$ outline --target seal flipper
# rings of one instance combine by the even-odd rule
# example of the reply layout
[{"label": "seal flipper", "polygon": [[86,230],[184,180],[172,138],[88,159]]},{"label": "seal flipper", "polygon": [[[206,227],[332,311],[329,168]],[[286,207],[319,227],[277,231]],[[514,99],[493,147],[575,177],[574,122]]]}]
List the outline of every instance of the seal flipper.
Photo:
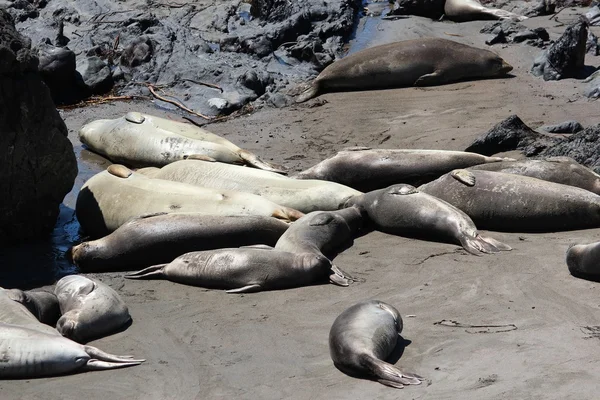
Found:
[{"label": "seal flipper", "polygon": [[301,93],[296,99],[296,103],[302,103],[307,101],[313,98],[318,96],[320,93],[320,86],[316,80],[315,80],[308,89]]},{"label": "seal flipper", "polygon": [[476,182],[476,178],[474,174],[469,171],[462,169],[458,169],[451,172],[450,171],[450,176],[457,180],[458,181],[470,187],[474,186]]},{"label": "seal flipper", "polygon": [[283,174],[285,175],[288,172],[286,168],[282,166],[267,162],[261,159],[255,154],[249,151],[242,149],[238,151],[238,154],[246,163],[255,168],[272,172]]},{"label": "seal flipper", "polygon": [[226,290],[225,292],[230,294],[243,293],[250,293],[262,291],[264,289],[258,284],[250,284],[239,288]]},{"label": "seal flipper", "polygon": [[508,251],[512,250],[512,247],[490,237],[483,236],[478,234],[477,236],[479,239],[484,241],[490,244],[500,251]]},{"label": "seal flipper", "polygon": [[397,388],[401,388],[405,385],[419,385],[424,378],[418,375],[404,372],[395,366],[366,354],[360,355],[360,364],[369,371],[372,375],[376,377],[379,382],[385,385]]},{"label": "seal flipper", "polygon": [[154,266],[149,267],[137,272],[125,275],[124,278],[131,279],[151,279],[155,278],[157,279],[164,278],[163,268],[169,264],[159,264]]},{"label": "seal flipper", "polygon": [[441,84],[444,81],[440,78],[442,78],[442,74],[438,71],[434,71],[433,73],[427,74],[420,77],[414,82],[414,86],[432,86]]}]

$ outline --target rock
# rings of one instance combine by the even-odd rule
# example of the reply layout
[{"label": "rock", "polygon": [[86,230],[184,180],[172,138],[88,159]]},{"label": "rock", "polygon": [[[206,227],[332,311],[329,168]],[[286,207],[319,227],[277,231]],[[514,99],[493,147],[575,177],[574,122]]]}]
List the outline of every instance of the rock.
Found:
[{"label": "rock", "polygon": [[570,134],[578,132],[584,129],[582,125],[578,121],[570,120],[559,124],[544,126],[540,128],[545,131],[551,133],[566,133]]},{"label": "rock", "polygon": [[598,38],[593,32],[589,31],[588,36],[588,38],[586,44],[586,53],[596,56],[600,55],[600,45],[598,42]]},{"label": "rock", "polygon": [[475,140],[465,151],[472,152],[488,156],[502,152],[514,150],[524,150],[525,154],[529,156],[538,154],[550,144],[553,143],[553,139],[540,134],[534,131],[530,128],[516,115],[511,115],[510,117],[494,126],[492,129]]},{"label": "rock", "polygon": [[129,67],[135,67],[147,62],[151,59],[153,52],[153,46],[152,42],[149,38],[145,37],[141,37],[129,44],[124,50],[121,55],[120,60],[120,64]]},{"label": "rock", "polygon": [[600,168],[600,125],[595,125],[589,127],[562,140],[544,151],[542,155],[546,157],[555,156],[566,156],[574,159],[581,164],[598,171]]},{"label": "rock", "polygon": [[555,13],[556,5],[554,0],[540,0],[537,4],[531,7],[531,8],[524,12],[524,15],[528,17],[534,17],[538,16],[551,15]]},{"label": "rock", "polygon": [[80,73],[85,84],[93,94],[102,94],[107,92],[112,88],[113,82],[113,78],[108,64],[96,56],[81,58],[76,64],[76,70]]},{"label": "rock", "polygon": [[210,98],[208,101],[208,105],[214,109],[218,112],[221,112],[225,110],[229,107],[229,102],[226,100],[222,98]]},{"label": "rock", "polygon": [[543,77],[544,81],[578,77],[584,66],[586,50],[586,45],[588,34],[588,26],[586,21],[580,21],[567,28],[561,37],[535,60],[531,71],[533,75]]},{"label": "rock", "polygon": [[592,6],[588,11],[585,15],[585,16],[588,20],[590,25],[593,26],[599,26],[600,24],[600,7],[596,6]]},{"label": "rock", "polygon": [[585,80],[584,82],[588,83],[584,91],[585,96],[589,98],[596,99],[600,98],[600,71],[597,71]]},{"label": "rock", "polygon": [[503,30],[499,29],[491,38],[485,41],[485,44],[490,46],[495,44],[502,43],[507,43],[508,41],[506,36]]},{"label": "rock", "polygon": [[282,108],[295,103],[294,102],[293,98],[284,94],[280,93],[276,93],[271,95],[270,95],[268,99],[268,103],[278,108]]},{"label": "rock", "polygon": [[45,42],[38,44],[36,49],[39,56],[39,71],[42,78],[50,90],[53,101],[57,104],[71,104],[76,103],[89,95],[81,76],[76,70],[76,58],[74,52],[67,47],[55,47]]},{"label": "rock", "polygon": [[395,9],[387,15],[413,15],[432,18],[430,19],[438,19],[444,15],[444,10],[445,0],[397,0],[397,5]]},{"label": "rock", "polygon": [[256,97],[263,95],[266,91],[267,86],[273,82],[273,78],[269,74],[263,71],[246,70],[242,75],[237,78],[237,82],[249,89],[253,91],[256,95]]},{"label": "rock", "polygon": [[52,231],[59,213],[59,206],[65,196],[72,188],[77,172],[77,165],[72,145],[67,137],[67,129],[53,103],[48,89],[38,71],[38,59],[32,51],[30,40],[16,32],[12,16],[0,9],[0,110],[0,190],[3,194],[0,199],[0,243],[18,242],[42,237]]}]

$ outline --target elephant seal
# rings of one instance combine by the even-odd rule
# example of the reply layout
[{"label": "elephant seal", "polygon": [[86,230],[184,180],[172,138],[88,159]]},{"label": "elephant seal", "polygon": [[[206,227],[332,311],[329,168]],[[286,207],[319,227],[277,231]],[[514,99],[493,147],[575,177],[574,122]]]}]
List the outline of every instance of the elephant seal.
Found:
[{"label": "elephant seal", "polygon": [[174,121],[136,112],[130,112],[123,117],[112,120],[97,120],[84,125],[79,132],[79,139],[93,151],[107,157],[114,162],[143,167],[148,166],[162,166],[174,161],[185,159],[189,155],[200,154],[227,163],[246,165],[275,172],[285,173],[285,168],[263,161],[256,155],[239,147],[227,140],[208,131],[191,124]]},{"label": "elephant seal", "polygon": [[423,38],[390,43],[365,49],[349,55],[328,66],[320,73],[307,90],[298,96],[296,102],[303,102],[327,92],[341,91],[387,89],[400,87],[440,85],[462,80],[499,77],[506,75],[514,68],[493,52],[465,45],[451,40],[436,38]]},{"label": "elephant seal", "polygon": [[484,229],[518,232],[551,232],[565,230],[600,227],[600,196],[586,190],[529,177],[498,172],[471,170],[456,170],[418,188],[420,191],[442,199],[460,209],[470,216],[478,227]]},{"label": "elephant seal", "polygon": [[470,253],[476,255],[512,250],[509,246],[494,239],[480,235],[475,225],[469,216],[447,202],[421,192],[410,185],[400,184],[384,189],[373,191],[352,199],[346,204],[357,206],[365,210],[376,229],[382,232],[391,234],[420,237],[449,239],[458,244]]},{"label": "elephant seal", "polygon": [[589,244],[578,244],[570,246],[566,253],[566,261],[570,274],[579,278],[592,280],[596,281],[600,280],[600,242],[597,242]]},{"label": "elephant seal", "polygon": [[385,188],[394,184],[406,184],[417,185],[431,181],[446,173],[458,168],[464,168],[480,164],[495,163],[511,159],[496,157],[488,157],[473,153],[457,151],[409,149],[374,149],[366,147],[359,147],[346,149],[308,169],[297,174],[293,178],[300,179],[320,179],[339,183],[363,192]]},{"label": "elephant seal", "polygon": [[497,163],[477,165],[466,169],[471,170],[482,170],[506,173],[527,176],[547,181],[581,188],[600,195],[600,175],[596,174],[590,169],[578,163],[574,159],[567,157],[552,157],[542,160],[507,161]]},{"label": "elephant seal", "polygon": [[153,266],[124,277],[131,279],[165,279],[175,282],[188,285],[219,289],[227,289],[226,293],[246,293],[289,288],[312,284],[328,277],[332,283],[348,287],[348,280],[334,269],[330,261],[324,256],[317,254],[296,254],[268,248],[235,248],[186,253],[170,263]]},{"label": "elephant seal", "polygon": [[84,184],[79,193],[76,204],[76,215],[84,231],[89,235],[99,237],[110,233],[131,219],[145,215],[168,212],[185,213],[196,213],[208,215],[259,215],[273,217],[286,221],[294,221],[304,214],[296,210],[278,205],[260,196],[248,193],[197,187],[182,183],[150,178],[134,172],[123,166],[113,164],[106,170],[92,177]]},{"label": "elephant seal", "polygon": [[501,9],[484,7],[478,0],[446,0],[444,8],[445,16],[454,21],[466,21],[486,19],[498,20],[509,19],[517,21],[522,21],[528,18],[527,17],[507,11]]},{"label": "elephant seal", "polygon": [[19,295],[20,290],[12,289],[8,289],[0,288],[0,323],[19,326],[32,329],[53,335],[60,335],[55,328],[42,323],[38,319],[23,303],[23,297]]},{"label": "elephant seal", "polygon": [[58,299],[62,315],[56,326],[57,330],[64,336],[70,339],[81,343],[112,334],[132,321],[127,307],[118,294],[113,289],[99,281],[95,281],[80,275],[71,275],[64,277],[57,282],[55,289],[55,293]]},{"label": "elephant seal", "polygon": [[[4,323],[0,323],[0,352],[2,356],[0,364],[0,379],[31,378],[50,376],[63,375],[68,373],[101,370],[120,368],[138,365],[146,360],[141,359],[137,360],[129,356],[119,356],[106,353],[94,347],[82,345],[63,337],[28,327]],[[40,326],[44,325],[38,322]]]},{"label": "elephant seal", "polygon": [[305,253],[322,254],[331,260],[342,251],[352,246],[353,240],[358,234],[363,225],[363,215],[357,207],[349,207],[338,211],[318,211],[307,214],[295,222],[291,226],[281,237],[277,242],[274,249],[295,253]]},{"label": "elephant seal", "polygon": [[404,372],[395,366],[384,361],[394,352],[403,328],[402,319],[397,309],[390,305],[377,300],[359,302],[347,309],[336,318],[329,333],[329,342],[330,354],[335,366],[344,373],[351,375],[366,375],[375,379],[381,384],[396,388],[402,388],[406,385],[419,385],[423,379],[420,375]]},{"label": "elephant seal", "polygon": [[194,251],[209,250],[226,247],[239,247],[260,244],[274,246],[279,238],[288,229],[289,224],[271,217],[246,215],[240,216],[216,216],[187,213],[175,214],[169,213],[136,218],[129,221],[107,236],[100,239],[81,243],[73,247],[69,252],[72,262],[85,272],[98,272],[141,269],[159,263],[168,263],[180,255]]},{"label": "elephant seal", "polygon": [[60,316],[60,309],[57,297],[54,293],[43,291],[24,291],[17,289],[11,289],[6,291],[10,298],[26,307],[36,318],[41,323],[54,327]]},{"label": "elephant seal", "polygon": [[295,209],[305,213],[319,210],[326,211],[337,210],[351,197],[361,194],[361,192],[337,183],[320,180],[301,180],[293,179],[272,172],[215,162],[187,159],[189,160],[174,162],[159,169],[145,168],[137,171],[153,178],[180,182],[202,187],[227,190],[234,190],[259,195],[277,204]]}]

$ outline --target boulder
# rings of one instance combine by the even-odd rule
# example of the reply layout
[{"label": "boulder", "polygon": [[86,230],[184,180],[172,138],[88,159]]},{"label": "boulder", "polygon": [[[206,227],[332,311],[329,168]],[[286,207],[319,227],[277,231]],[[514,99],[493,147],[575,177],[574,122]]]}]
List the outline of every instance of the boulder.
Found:
[{"label": "boulder", "polygon": [[106,62],[96,56],[90,56],[92,57],[83,58],[77,61],[76,66],[76,70],[82,77],[83,81],[92,93],[97,94],[102,94],[107,92],[113,87],[113,79],[110,68]]},{"label": "boulder", "polygon": [[7,244],[41,237],[51,232],[55,224],[63,198],[72,188],[77,172],[77,165],[72,145],[67,137],[67,128],[55,107],[48,88],[43,82],[38,69],[38,59],[31,50],[31,41],[16,31],[13,19],[6,11],[0,9],[0,190],[3,194],[0,199],[0,243]]}]

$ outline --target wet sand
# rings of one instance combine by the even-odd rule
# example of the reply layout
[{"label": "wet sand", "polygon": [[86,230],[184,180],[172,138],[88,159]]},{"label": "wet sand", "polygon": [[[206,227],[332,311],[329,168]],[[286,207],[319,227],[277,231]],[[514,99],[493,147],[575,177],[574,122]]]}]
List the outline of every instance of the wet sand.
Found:
[{"label": "wet sand", "polygon": [[[53,378],[0,382],[1,399],[197,399],[220,398],[259,399],[344,399],[351,398],[396,399],[580,399],[597,397],[600,309],[599,284],[570,277],[564,259],[568,244],[600,241],[600,229],[541,234],[485,232],[513,247],[513,251],[479,257],[470,255],[455,245],[401,238],[374,232],[357,240],[353,246],[334,260],[342,269],[365,280],[347,288],[319,285],[289,290],[239,295],[185,286],[165,281],[128,281],[119,273],[93,275],[118,291],[128,305],[134,322],[127,331],[90,343],[106,351],[147,358],[147,362],[138,367]],[[464,82],[438,87],[328,94],[306,104],[282,109],[268,109],[222,123],[210,124],[207,128],[250,150],[289,167],[292,171],[304,169],[345,147],[464,149],[474,138],[514,112],[533,128],[575,118],[585,126],[598,123],[598,103],[586,100],[580,93],[584,84],[571,79],[548,83],[527,73],[540,49],[523,45],[491,47],[516,68],[511,79]],[[396,306],[404,317],[404,337],[408,343],[397,365],[426,377],[424,384],[399,391],[370,381],[348,377],[334,368],[328,352],[328,332],[337,314],[362,299],[379,299]],[[485,21],[458,24],[434,22],[421,17],[392,21],[379,21],[365,46],[424,36],[443,37],[482,47],[487,35],[478,34]],[[84,181],[109,163],[81,148],[75,134],[82,124],[93,119],[119,117],[130,109],[160,115],[172,115],[148,102],[111,104],[63,112],[82,169],[73,192],[65,200],[65,219],[74,205],[77,191]],[[526,21],[524,25],[547,27],[554,39],[566,28],[543,16]],[[559,21],[572,21],[575,15],[567,9],[560,14]],[[458,321],[460,328],[437,323],[443,320]],[[471,325],[504,325],[498,328],[467,328]],[[600,57],[587,57],[587,64],[599,65]],[[60,234],[66,243],[74,233],[62,230]]]}]

